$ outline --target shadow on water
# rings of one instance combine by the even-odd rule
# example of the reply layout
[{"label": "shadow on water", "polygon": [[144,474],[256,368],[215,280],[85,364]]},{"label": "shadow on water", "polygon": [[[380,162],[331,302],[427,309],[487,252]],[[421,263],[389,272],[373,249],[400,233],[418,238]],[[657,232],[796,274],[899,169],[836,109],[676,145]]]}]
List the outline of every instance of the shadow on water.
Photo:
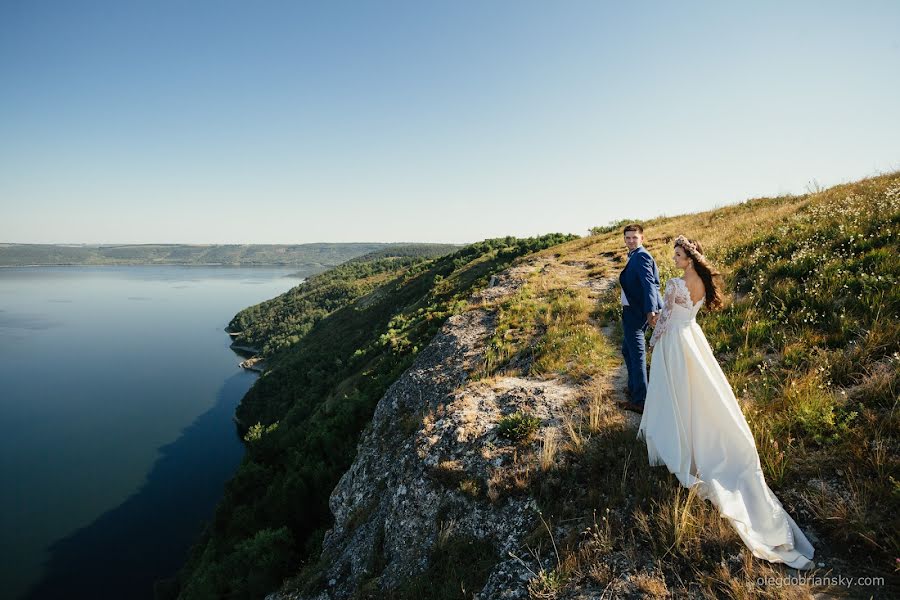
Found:
[{"label": "shadow on water", "polygon": [[[43,578],[24,596],[29,599],[84,598],[153,598],[154,581],[174,574],[182,565],[191,544],[200,534],[203,523],[211,518],[215,506],[222,494],[224,484],[234,473],[243,454],[243,447],[231,420],[235,408],[255,379],[250,373],[241,372],[227,379],[217,396],[216,404],[184,429],[177,440],[160,448],[158,458],[142,487],[120,505],[104,514],[89,525],[50,545]],[[62,494],[59,502],[66,502]]]}]

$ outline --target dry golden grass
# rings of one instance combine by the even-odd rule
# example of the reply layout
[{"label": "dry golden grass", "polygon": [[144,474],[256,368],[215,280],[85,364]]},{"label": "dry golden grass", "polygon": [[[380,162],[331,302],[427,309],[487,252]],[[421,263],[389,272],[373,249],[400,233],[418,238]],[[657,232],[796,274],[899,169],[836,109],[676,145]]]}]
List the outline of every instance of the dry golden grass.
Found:
[{"label": "dry golden grass", "polygon": [[643,597],[657,599],[670,597],[670,593],[667,586],[664,578],[660,574],[644,573],[637,573],[631,580]]},{"label": "dry golden grass", "polygon": [[543,430],[541,441],[540,460],[540,466],[542,471],[546,471],[550,470],[556,466],[556,456],[558,447],[557,432],[555,428],[547,428]]},{"label": "dry golden grass", "polygon": [[[676,273],[671,263],[671,242],[678,233],[702,240],[706,254],[724,274],[728,299],[725,310],[698,317],[738,397],[756,440],[767,482],[804,529],[812,527],[823,542],[815,542],[819,561],[844,556],[846,568],[885,576],[890,589],[899,589],[893,562],[900,551],[900,413],[897,409],[900,363],[900,304],[892,285],[900,286],[898,227],[900,220],[900,174],[893,173],[799,197],[761,198],[707,212],[645,221],[645,246],[656,256],[664,280]],[[686,594],[691,582],[711,598],[806,598],[813,592],[808,585],[758,586],[756,578],[784,576],[784,568],[752,557],[726,520],[720,518],[714,506],[683,487],[662,468],[649,468],[644,445],[635,441],[620,411],[614,408],[610,372],[618,363],[616,340],[607,340],[603,365],[577,365],[584,404],[565,424],[572,461],[552,479],[531,481],[546,514],[591,520],[591,512],[603,506],[615,507],[601,534],[590,527],[580,544],[562,543],[559,550],[566,572],[603,585],[621,582],[609,555],[619,553],[638,561],[649,551],[660,562],[660,573],[646,574],[647,580],[660,580],[658,590],[650,582],[642,593]],[[580,324],[598,328],[618,318],[618,290],[612,287],[594,306],[585,306],[578,291],[567,302],[565,318],[551,319],[550,303],[560,299],[559,286],[575,285],[579,278],[615,275],[625,261],[620,230],[563,243],[528,257],[547,267],[532,289],[530,315],[542,315],[528,341],[537,347],[548,328],[562,322],[571,332]],[[871,563],[853,565],[858,552],[874,557]],[[841,590],[852,597],[868,597],[866,589]],[[800,507],[809,511],[813,519],[797,518]],[[573,500],[572,489],[584,489],[584,494]],[[816,479],[828,484],[809,486]],[[564,363],[547,361],[558,369]]]},{"label": "dry golden grass", "polygon": [[[763,198],[696,214],[645,221],[645,246],[657,257],[663,281],[676,274],[671,262],[671,242],[678,233],[702,240],[706,254],[723,273],[728,300],[723,311],[698,317],[737,395],[753,432],[766,479],[791,514],[804,507],[813,517],[800,527],[813,526],[824,542],[817,544],[817,558],[864,552],[874,560],[860,570],[885,576],[897,590],[894,560],[900,550],[900,412],[897,407],[900,365],[898,286],[900,174],[890,174],[800,197]],[[612,402],[618,395],[610,375],[621,363],[617,347],[618,289],[612,286],[597,299],[583,283],[616,275],[625,260],[619,229],[554,246],[526,258],[536,268],[515,296],[496,303],[500,324],[490,344],[482,376],[512,373],[535,376],[568,376],[579,388],[582,404],[563,421],[560,437],[544,434],[537,454],[491,473],[486,484],[488,500],[496,501],[506,494],[531,491],[546,514],[558,519],[594,521],[577,539],[552,540],[558,563],[536,575],[529,590],[535,598],[554,598],[582,580],[621,591],[624,579],[611,557],[623,557],[633,564],[654,556],[656,570],[639,569],[630,577],[631,592],[651,598],[702,594],[711,598],[807,598],[813,590],[807,585],[759,586],[758,578],[784,576],[784,568],[753,558],[725,519],[693,489],[686,490],[663,468],[648,466],[645,450]],[[599,330],[612,324],[612,339]],[[856,597],[866,590],[842,590]]]},{"label": "dry golden grass", "polygon": [[517,456],[512,465],[489,468],[486,484],[486,496],[492,503],[496,503],[506,496],[520,494],[526,492],[531,484],[533,475],[536,469],[530,460],[519,460]]},{"label": "dry golden grass", "polygon": [[[614,427],[622,427],[625,423],[625,417],[621,410],[617,409],[613,404],[614,393],[609,376],[596,376],[591,378],[581,386],[582,396],[587,399],[587,406],[584,410],[587,424],[588,435],[592,435],[604,430]],[[607,371],[611,371],[612,367]]]}]

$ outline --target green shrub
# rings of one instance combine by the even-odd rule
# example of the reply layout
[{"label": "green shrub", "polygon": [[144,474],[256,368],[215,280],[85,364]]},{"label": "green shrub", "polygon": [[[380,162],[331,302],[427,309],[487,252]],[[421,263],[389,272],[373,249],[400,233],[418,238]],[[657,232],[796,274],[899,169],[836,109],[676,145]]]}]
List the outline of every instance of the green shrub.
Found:
[{"label": "green shrub", "polygon": [[497,430],[498,435],[505,437],[515,442],[523,440],[536,431],[540,423],[540,419],[518,411],[501,419],[498,425]]}]

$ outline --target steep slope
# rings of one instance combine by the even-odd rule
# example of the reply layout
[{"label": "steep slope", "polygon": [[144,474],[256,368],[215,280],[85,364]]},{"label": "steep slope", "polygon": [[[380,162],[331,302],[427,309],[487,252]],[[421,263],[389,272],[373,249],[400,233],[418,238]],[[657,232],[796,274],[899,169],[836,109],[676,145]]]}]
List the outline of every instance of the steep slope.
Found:
[{"label": "steep slope", "polygon": [[233,347],[251,350],[261,359],[270,359],[298,342],[322,318],[397,276],[400,272],[426,260],[443,256],[459,248],[440,244],[429,245],[416,244],[394,246],[356,257],[324,272],[311,276],[294,288],[283,294],[240,311],[226,327],[233,337]]},{"label": "steep slope", "polygon": [[[492,273],[507,267],[514,258],[574,237],[553,234],[531,239],[501,238],[472,244],[450,254],[409,263],[402,260],[382,271],[362,264],[340,271],[344,274],[297,290],[240,321],[242,331],[256,327],[273,335],[298,335],[286,345],[269,345],[268,368],[242,401],[237,413],[244,426],[247,452],[239,470],[228,484],[215,515],[177,579],[157,585],[158,597],[208,598],[213,597],[254,598],[277,587],[283,577],[294,572],[298,560],[319,552],[322,535],[329,526],[328,495],[352,461],[359,435],[370,419],[378,399],[473,290],[486,285]],[[303,313],[286,329],[277,311],[296,299]],[[315,298],[314,290],[349,290],[333,305],[329,294]],[[376,262],[391,259],[376,255]]]},{"label": "steep slope", "polygon": [[817,579],[785,581],[787,570],[753,558],[727,523],[663,469],[648,467],[645,447],[634,438],[635,417],[613,407],[621,387],[617,290],[613,284],[624,257],[619,226],[520,258],[488,288],[470,298],[380,400],[350,468],[331,493],[329,508],[335,519],[318,561],[308,561],[274,598],[418,598],[508,598],[667,597],[810,597],[831,593],[860,597],[896,597],[900,590],[895,569],[900,513],[897,400],[900,357],[900,174],[893,173],[803,196],[757,199],[699,214],[657,219],[645,223],[647,248],[658,258],[665,279],[674,274],[669,258],[673,236],[681,233],[702,240],[706,254],[723,270],[730,301],[724,310],[698,317],[753,428],[767,481],[816,546]]},{"label": "steep slope", "polygon": [[[529,277],[544,277],[536,262],[526,260],[494,277],[491,286],[470,296],[468,309],[449,318],[433,340],[383,396],[359,444],[357,458],[333,491],[329,503],[336,523],[326,534],[320,560],[274,598],[312,597],[318,591],[322,598],[383,597],[469,597],[480,590],[481,597],[520,597],[530,576],[526,568],[541,569],[522,543],[540,524],[535,499],[528,492],[533,473],[561,465],[553,451],[585,391],[567,375],[551,378],[488,375],[485,360],[487,348],[498,333],[498,306],[526,287]],[[609,353],[598,333],[593,333],[596,352],[584,357],[595,366],[610,362]],[[584,298],[594,297],[613,282],[604,280],[599,286],[584,286]]]}]

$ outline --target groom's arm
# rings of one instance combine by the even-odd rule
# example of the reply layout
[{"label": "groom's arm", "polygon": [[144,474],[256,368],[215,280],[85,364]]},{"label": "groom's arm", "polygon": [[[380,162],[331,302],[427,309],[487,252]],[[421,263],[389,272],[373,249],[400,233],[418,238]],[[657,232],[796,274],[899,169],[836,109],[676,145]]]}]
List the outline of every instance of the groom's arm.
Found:
[{"label": "groom's arm", "polygon": [[640,280],[642,288],[641,300],[644,315],[647,315],[651,325],[654,325],[651,315],[654,310],[654,296],[658,293],[655,287],[652,258],[646,254],[641,254],[640,271]]}]

